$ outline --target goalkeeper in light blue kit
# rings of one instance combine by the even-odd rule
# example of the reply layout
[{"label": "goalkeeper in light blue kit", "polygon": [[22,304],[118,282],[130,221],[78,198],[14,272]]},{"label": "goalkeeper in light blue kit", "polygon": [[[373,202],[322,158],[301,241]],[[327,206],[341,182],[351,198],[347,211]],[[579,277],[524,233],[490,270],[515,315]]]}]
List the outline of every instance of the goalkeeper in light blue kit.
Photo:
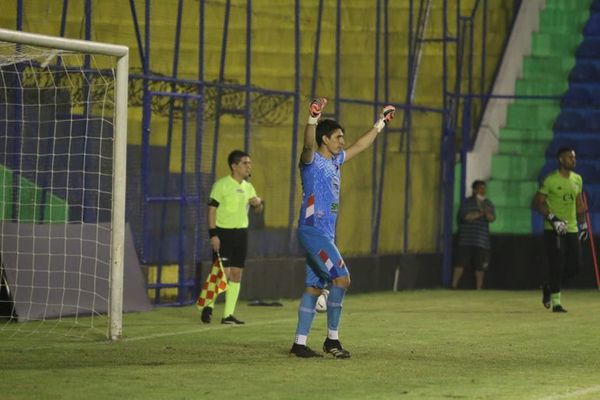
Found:
[{"label": "goalkeeper in light blue kit", "polygon": [[345,151],[344,129],[338,122],[330,119],[319,120],[327,101],[324,97],[313,101],[310,106],[310,115],[304,133],[304,143],[299,166],[302,180],[303,196],[299,219],[298,236],[301,246],[307,252],[305,291],[301,299],[298,314],[298,321],[295,340],[289,354],[304,358],[323,357],[321,353],[315,352],[306,345],[309,332],[314,318],[317,298],[328,285],[329,293],[327,300],[327,319],[328,333],[322,350],[336,358],[350,358],[350,352],[343,348],[340,342],[338,333],[344,295],[350,284],[349,272],[335,244],[335,229],[338,210],[341,179],[340,166],[369,147],[374,141],[377,135],[394,116],[395,110],[394,106],[386,106],[374,126],[366,132]]}]

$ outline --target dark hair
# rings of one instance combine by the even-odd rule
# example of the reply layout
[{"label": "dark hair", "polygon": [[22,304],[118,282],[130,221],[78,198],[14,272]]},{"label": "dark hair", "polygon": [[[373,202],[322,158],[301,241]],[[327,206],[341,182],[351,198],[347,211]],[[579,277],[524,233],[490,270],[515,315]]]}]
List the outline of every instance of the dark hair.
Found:
[{"label": "dark hair", "polygon": [[559,159],[564,153],[569,152],[569,153],[574,151],[575,150],[571,147],[564,146],[560,148],[559,148],[556,154],[556,158]]},{"label": "dark hair", "polygon": [[228,164],[231,170],[233,164],[238,164],[241,160],[241,159],[245,157],[249,157],[251,156],[247,153],[243,151],[239,150],[234,150],[229,154],[228,159]]},{"label": "dark hair", "polygon": [[472,190],[476,190],[478,187],[482,186],[486,186],[486,185],[485,181],[481,180],[474,180],[471,186]]},{"label": "dark hair", "polygon": [[329,139],[335,130],[340,129],[343,133],[344,129],[337,121],[330,119],[326,119],[319,121],[319,122],[316,128],[316,142],[319,147],[323,142],[322,136],[327,136]]}]

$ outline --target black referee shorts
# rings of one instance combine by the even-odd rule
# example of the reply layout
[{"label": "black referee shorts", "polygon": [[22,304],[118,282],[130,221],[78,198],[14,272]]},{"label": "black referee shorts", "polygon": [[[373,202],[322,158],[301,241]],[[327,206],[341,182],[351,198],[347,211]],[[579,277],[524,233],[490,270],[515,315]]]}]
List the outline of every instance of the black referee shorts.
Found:
[{"label": "black referee shorts", "polygon": [[[247,252],[247,228],[235,229],[226,229],[217,227],[217,234],[220,240],[220,254],[224,267],[235,267],[244,268]],[[217,254],[213,252],[213,261],[216,260]]]}]

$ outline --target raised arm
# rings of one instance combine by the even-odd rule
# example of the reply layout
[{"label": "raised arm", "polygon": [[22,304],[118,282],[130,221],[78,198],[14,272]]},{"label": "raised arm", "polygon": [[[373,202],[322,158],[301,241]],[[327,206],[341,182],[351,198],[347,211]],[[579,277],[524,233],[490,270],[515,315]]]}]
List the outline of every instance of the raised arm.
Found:
[{"label": "raised arm", "polygon": [[382,111],[377,122],[375,123],[373,127],[366,132],[355,142],[348,148],[346,150],[345,163],[349,160],[368,148],[374,141],[380,131],[384,128],[388,121],[392,120],[395,115],[395,107],[388,104]]},{"label": "raised arm", "polygon": [[313,159],[314,153],[317,149],[316,142],[316,125],[327,103],[327,98],[317,98],[311,102],[309,109],[310,115],[304,131],[304,140],[303,149],[301,155],[301,162],[304,164],[310,164]]}]

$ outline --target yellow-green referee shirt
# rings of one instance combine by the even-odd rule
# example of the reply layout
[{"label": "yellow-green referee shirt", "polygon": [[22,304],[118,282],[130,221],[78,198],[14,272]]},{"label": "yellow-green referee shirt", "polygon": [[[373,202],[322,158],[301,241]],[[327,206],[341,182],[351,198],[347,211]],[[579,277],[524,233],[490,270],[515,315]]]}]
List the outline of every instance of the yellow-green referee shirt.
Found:
[{"label": "yellow-green referee shirt", "polygon": [[231,229],[247,228],[249,224],[248,216],[249,202],[250,199],[257,196],[255,189],[251,183],[245,180],[239,183],[229,175],[218,180],[213,184],[210,197],[219,204],[217,208],[216,217],[216,226],[220,228]]}]

